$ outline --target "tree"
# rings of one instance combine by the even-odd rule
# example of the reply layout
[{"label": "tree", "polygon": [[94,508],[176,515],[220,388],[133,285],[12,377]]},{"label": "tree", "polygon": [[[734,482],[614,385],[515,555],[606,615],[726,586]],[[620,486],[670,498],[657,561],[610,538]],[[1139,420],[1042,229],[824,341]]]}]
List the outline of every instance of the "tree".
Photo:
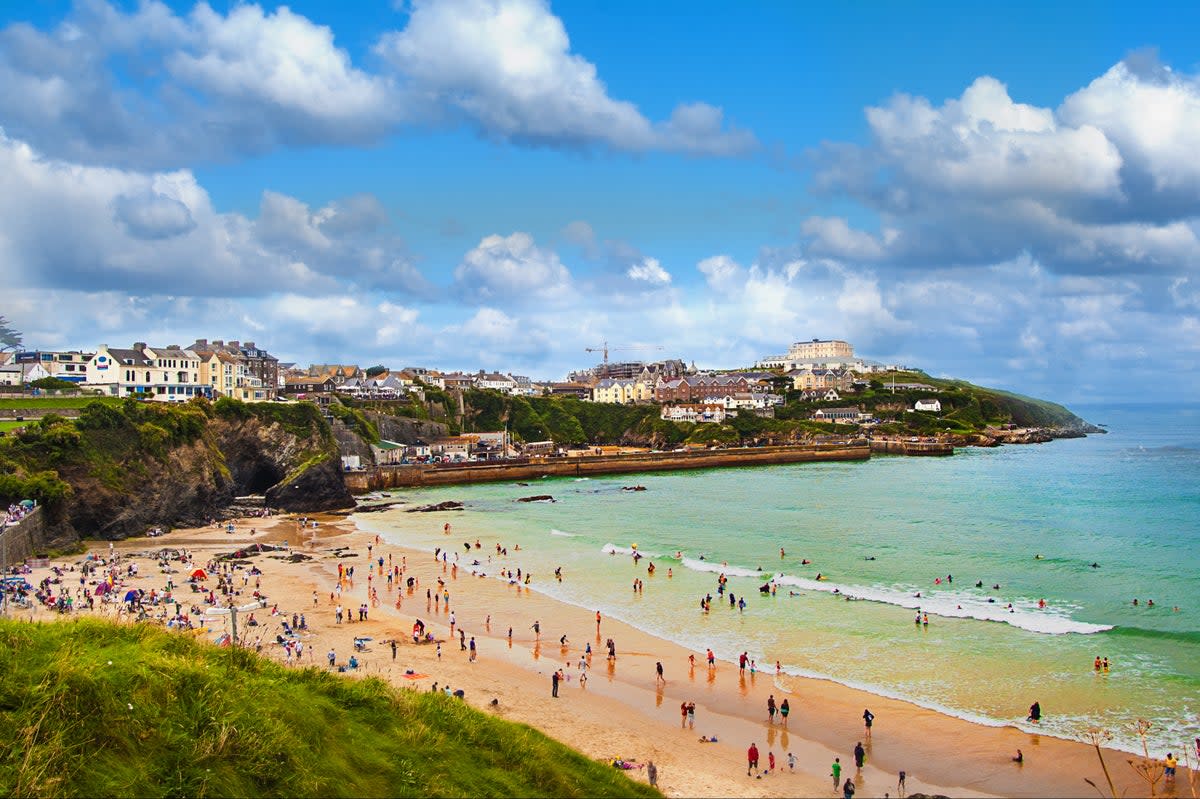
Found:
[{"label": "tree", "polygon": [[0,315],[0,352],[8,350],[16,350],[22,346],[22,334],[11,327],[8,321],[4,316]]}]

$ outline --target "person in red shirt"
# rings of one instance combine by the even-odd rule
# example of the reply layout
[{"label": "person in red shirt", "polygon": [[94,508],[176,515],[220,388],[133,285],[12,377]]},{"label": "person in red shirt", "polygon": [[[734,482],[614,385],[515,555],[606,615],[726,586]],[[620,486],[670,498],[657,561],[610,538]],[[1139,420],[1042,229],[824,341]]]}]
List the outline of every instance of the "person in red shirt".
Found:
[{"label": "person in red shirt", "polygon": [[752,772],[758,768],[759,754],[756,744],[752,743],[749,748],[747,753],[748,763],[748,768],[747,775],[749,776]]}]

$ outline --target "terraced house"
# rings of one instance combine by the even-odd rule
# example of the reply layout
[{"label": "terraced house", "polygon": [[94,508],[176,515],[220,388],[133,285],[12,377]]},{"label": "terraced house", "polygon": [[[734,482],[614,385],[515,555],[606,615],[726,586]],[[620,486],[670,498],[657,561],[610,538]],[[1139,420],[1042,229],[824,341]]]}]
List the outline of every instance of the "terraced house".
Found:
[{"label": "terraced house", "polygon": [[212,398],[214,389],[200,380],[201,357],[174,344],[163,347],[149,347],[143,342],[136,342],[129,350],[101,345],[87,365],[87,378],[84,385],[115,397],[139,397],[157,401],[182,402],[197,396]]}]

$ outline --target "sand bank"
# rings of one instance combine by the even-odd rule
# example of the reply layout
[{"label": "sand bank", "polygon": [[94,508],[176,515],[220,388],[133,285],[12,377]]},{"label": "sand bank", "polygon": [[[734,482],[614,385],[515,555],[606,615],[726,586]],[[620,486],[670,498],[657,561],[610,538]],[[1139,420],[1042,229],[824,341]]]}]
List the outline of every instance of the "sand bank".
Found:
[{"label": "sand bank", "polygon": [[[721,661],[708,670],[703,652],[692,652],[605,617],[598,631],[594,612],[556,601],[533,591],[434,561],[433,554],[380,544],[345,518],[318,516],[319,527],[302,529],[294,519],[249,519],[238,522],[232,535],[221,528],[176,531],[164,537],[118,542],[116,550],[139,562],[139,575],[121,587],[162,588],[166,580],[151,557],[131,555],[164,548],[188,548],[195,564],[258,541],[283,543],[313,559],[290,563],[275,552],[251,558],[261,570],[260,590],[282,615],[257,612],[258,627],[240,629],[244,641],[273,642],[283,619],[302,612],[306,617],[304,665],[324,666],[330,648],[341,665],[353,654],[362,662],[357,674],[380,676],[407,690],[429,690],[433,684],[464,690],[467,702],[490,713],[537,728],[594,758],[656,762],[660,787],[668,796],[841,796],[830,775],[830,763],[840,757],[843,777],[855,780],[859,796],[898,796],[898,772],[907,772],[906,793],[938,793],[954,796],[1093,796],[1084,778],[1106,785],[1094,748],[1084,744],[972,723],[825,681],[739,672],[738,664]],[[1106,749],[1104,755],[1119,795],[1148,795],[1145,785],[1126,764],[1127,754]],[[335,622],[334,609],[339,603],[356,620],[358,606],[369,601],[368,586],[378,590],[379,605],[370,607],[368,621]],[[787,727],[767,721],[766,702],[770,693],[793,708]],[[775,773],[747,775],[746,750],[752,741],[760,749],[760,769],[775,755]],[[368,545],[372,557],[405,569],[390,591],[376,561],[368,582]],[[412,644],[411,627],[418,617],[442,644]],[[696,702],[695,728],[681,726],[680,703]],[[473,663],[460,645],[459,629],[475,639],[478,656]],[[340,597],[336,592],[338,564],[355,567],[354,579],[343,581]],[[860,740],[868,752],[864,769],[854,768],[853,748]],[[450,608],[432,599],[440,577],[450,595]],[[551,697],[551,673],[560,667],[568,678]],[[1189,796],[1188,773],[1181,769],[1174,795]],[[876,714],[871,739],[864,737],[863,709]],[[265,642],[263,653],[283,660],[283,647]],[[352,652],[356,636],[372,637],[366,651]],[[41,620],[60,617],[42,609],[21,614]],[[209,641],[228,621],[211,617]],[[585,687],[580,682],[579,659],[590,661]],[[606,659],[604,644],[612,637],[618,657]],[[176,595],[187,605],[200,596],[185,589]],[[396,588],[411,576],[419,582],[412,592]],[[1020,766],[1010,759],[1019,747],[1026,757]],[[663,663],[665,683],[657,681],[655,663]],[[497,543],[481,539],[483,558]],[[36,584],[49,570],[40,569],[28,579]],[[796,757],[795,771],[788,771],[788,751]],[[645,769],[634,769],[630,776],[645,781]],[[109,547],[93,545],[91,551],[103,557]],[[67,575],[64,586],[78,586],[76,575]],[[700,743],[700,735],[717,738],[717,743]]]}]

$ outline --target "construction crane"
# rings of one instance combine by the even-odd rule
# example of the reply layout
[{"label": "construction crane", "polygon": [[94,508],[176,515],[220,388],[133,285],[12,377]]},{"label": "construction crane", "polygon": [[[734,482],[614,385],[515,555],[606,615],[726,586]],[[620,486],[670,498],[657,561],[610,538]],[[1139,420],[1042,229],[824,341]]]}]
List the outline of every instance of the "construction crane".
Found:
[{"label": "construction crane", "polygon": [[603,363],[606,367],[608,363],[608,354],[610,350],[614,352],[620,351],[643,350],[663,350],[664,346],[650,345],[638,345],[619,347],[609,347],[606,340],[600,348],[585,347],[585,351],[590,353],[593,352],[602,352],[603,358]]}]

